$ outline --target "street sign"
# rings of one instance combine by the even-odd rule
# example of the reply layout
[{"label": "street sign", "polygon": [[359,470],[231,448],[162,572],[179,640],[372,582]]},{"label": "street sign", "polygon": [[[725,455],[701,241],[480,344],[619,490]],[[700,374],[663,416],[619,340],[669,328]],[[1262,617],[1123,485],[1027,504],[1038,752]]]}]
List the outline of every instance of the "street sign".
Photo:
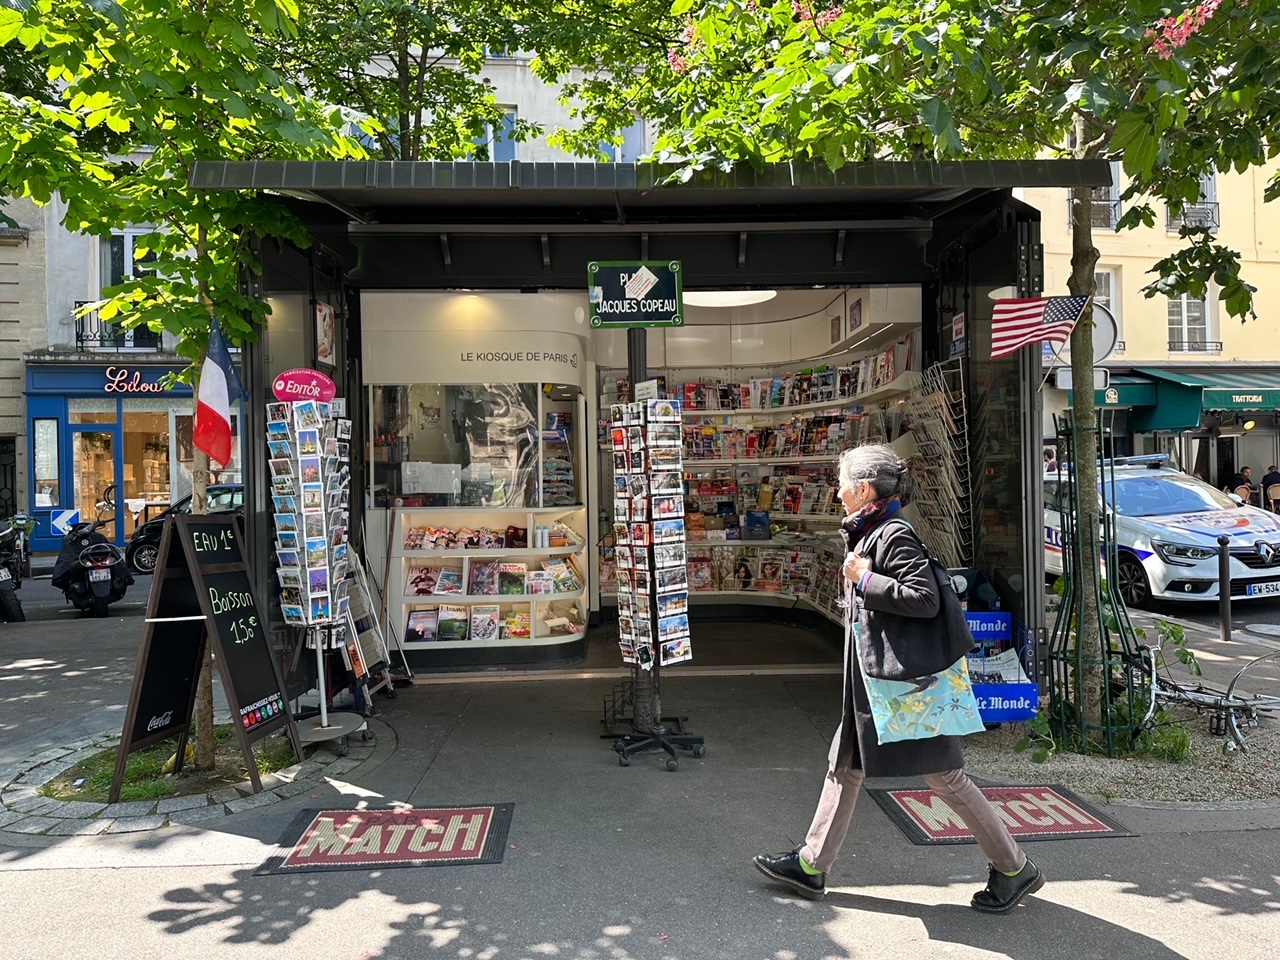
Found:
[{"label": "street sign", "polygon": [[[1070,367],[1061,367],[1054,370],[1055,380],[1055,385],[1058,389],[1067,390],[1073,390],[1073,382],[1072,371]],[[1110,371],[1106,368],[1094,367],[1093,372],[1094,390],[1107,390],[1110,386]]]},{"label": "street sign", "polygon": [[50,526],[53,532],[64,537],[70,530],[80,522],[79,510],[63,510],[51,514]]},{"label": "street sign", "polygon": [[680,261],[615,262],[592,262],[588,264],[588,288],[592,326],[608,328],[683,326],[683,309],[682,265]]}]

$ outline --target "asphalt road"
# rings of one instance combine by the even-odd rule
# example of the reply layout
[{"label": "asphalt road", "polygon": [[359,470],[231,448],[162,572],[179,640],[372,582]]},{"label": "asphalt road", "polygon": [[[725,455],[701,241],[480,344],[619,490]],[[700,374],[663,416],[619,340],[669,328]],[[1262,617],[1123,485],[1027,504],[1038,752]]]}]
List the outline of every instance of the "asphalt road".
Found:
[{"label": "asphalt road", "polygon": [[[1235,600],[1232,605],[1232,625],[1234,630],[1244,630],[1261,636],[1280,637],[1280,598],[1262,598],[1253,600]],[[1161,616],[1187,621],[1218,631],[1220,622],[1218,603],[1215,601],[1211,603],[1163,603],[1154,613]]]},{"label": "asphalt road", "polygon": [[[50,578],[48,574],[24,580],[18,594],[26,619],[33,621],[61,620],[76,621],[85,619],[84,615],[69,604],[64,597],[62,591],[51,587]],[[135,574],[135,584],[129,587],[124,598],[110,606],[108,619],[124,617],[142,617],[145,613],[152,577]]]}]

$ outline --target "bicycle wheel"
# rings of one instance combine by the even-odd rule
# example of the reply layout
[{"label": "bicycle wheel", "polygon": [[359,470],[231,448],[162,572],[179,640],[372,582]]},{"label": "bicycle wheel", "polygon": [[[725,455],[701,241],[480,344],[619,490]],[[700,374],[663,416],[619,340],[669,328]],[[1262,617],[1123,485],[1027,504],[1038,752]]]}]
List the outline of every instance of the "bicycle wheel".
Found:
[{"label": "bicycle wheel", "polygon": [[1245,750],[1260,738],[1273,735],[1280,730],[1280,650],[1254,659],[1242,668],[1228,686],[1225,705],[1229,712],[1229,730],[1232,740],[1240,749]]}]

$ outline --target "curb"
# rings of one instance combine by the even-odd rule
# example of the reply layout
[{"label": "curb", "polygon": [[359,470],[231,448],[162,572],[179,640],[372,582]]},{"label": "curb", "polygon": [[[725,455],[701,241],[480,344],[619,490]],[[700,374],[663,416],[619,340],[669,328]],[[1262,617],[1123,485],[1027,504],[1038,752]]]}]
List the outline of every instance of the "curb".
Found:
[{"label": "curb", "polygon": [[383,760],[395,750],[395,731],[381,722],[375,734],[371,726],[376,718],[366,718],[371,725],[369,740],[351,737],[345,757],[337,752],[337,745],[317,747],[307,759],[261,778],[263,792],[255,794],[249,780],[213,792],[111,804],[81,801],[64,801],[40,795],[41,788],[83,760],[119,745],[119,733],[103,733],[36,753],[0,771],[0,836],[48,837],[93,836],[151,831],[170,826],[202,824],[221,817],[263,808],[300,795],[322,783],[326,776],[346,775],[374,760]]}]

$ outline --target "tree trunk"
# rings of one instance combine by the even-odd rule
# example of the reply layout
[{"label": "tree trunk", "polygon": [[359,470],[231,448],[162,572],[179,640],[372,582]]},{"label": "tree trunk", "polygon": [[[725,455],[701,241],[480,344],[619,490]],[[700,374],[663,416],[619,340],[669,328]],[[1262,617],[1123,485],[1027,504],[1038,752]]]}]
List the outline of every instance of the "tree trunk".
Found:
[{"label": "tree trunk", "polygon": [[[1072,422],[1075,461],[1072,466],[1079,494],[1080,507],[1075,534],[1079,576],[1075,591],[1080,602],[1075,642],[1084,657],[1101,659],[1102,652],[1098,602],[1101,559],[1098,539],[1099,523],[1098,470],[1098,425],[1093,378],[1094,357],[1092,311],[1090,307],[1075,328],[1070,343],[1073,391]],[[1092,243],[1092,198],[1090,189],[1077,189],[1072,194],[1072,272],[1067,285],[1071,295],[1090,296],[1096,291],[1095,268],[1100,253]],[[1086,668],[1083,676],[1076,678],[1086,722],[1099,725],[1102,721],[1101,668],[1095,665]],[[1077,123],[1077,143],[1085,143],[1084,125]]]},{"label": "tree trunk", "polygon": [[[197,687],[195,705],[196,740],[194,762],[195,770],[212,770],[216,763],[215,756],[214,715],[212,681],[213,662],[212,645],[206,641],[204,656]],[[193,447],[192,476],[192,515],[204,515],[208,512],[207,487],[209,468],[208,453]],[[197,256],[203,256],[205,252],[206,235],[204,227],[199,227],[197,239]],[[193,382],[193,430],[198,407],[199,375]],[[203,298],[212,319],[213,315],[213,306],[206,294]]]}]

